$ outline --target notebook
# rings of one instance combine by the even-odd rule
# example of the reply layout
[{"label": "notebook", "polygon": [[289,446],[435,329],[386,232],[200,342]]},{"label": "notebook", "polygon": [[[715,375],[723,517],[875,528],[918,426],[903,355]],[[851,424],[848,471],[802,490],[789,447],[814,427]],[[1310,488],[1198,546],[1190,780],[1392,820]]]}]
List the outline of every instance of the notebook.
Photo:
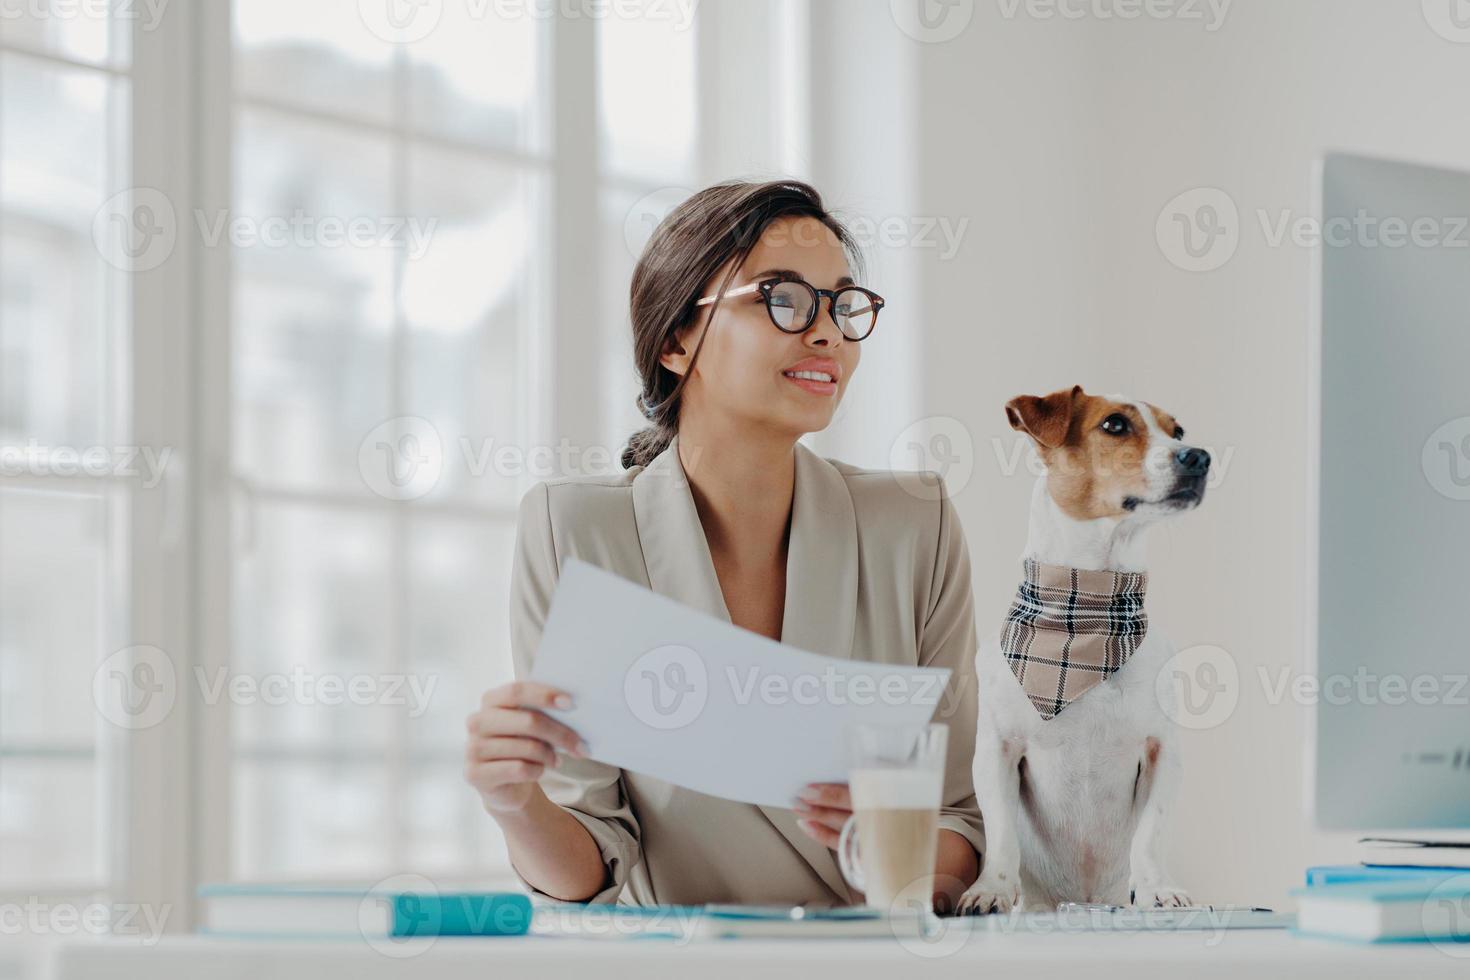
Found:
[{"label": "notebook", "polygon": [[1455,869],[1470,870],[1470,844],[1420,839],[1376,838],[1364,838],[1359,841],[1362,864],[1377,867],[1403,867]]},{"label": "notebook", "polygon": [[602,903],[579,904],[546,902],[537,904],[532,934],[542,936],[624,939],[643,939],[832,938],[919,938],[928,923],[918,915],[895,915],[862,907],[812,908],[801,906],[732,905],[728,904],[631,906]]}]

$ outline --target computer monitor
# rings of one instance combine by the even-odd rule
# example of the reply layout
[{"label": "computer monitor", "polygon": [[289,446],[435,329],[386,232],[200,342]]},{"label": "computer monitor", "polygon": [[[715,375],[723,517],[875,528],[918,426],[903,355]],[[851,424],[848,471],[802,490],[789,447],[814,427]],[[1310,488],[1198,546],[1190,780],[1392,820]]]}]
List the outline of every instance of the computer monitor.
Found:
[{"label": "computer monitor", "polygon": [[1309,523],[1308,646],[1315,654],[1312,811],[1319,828],[1342,829],[1470,829],[1470,408],[1470,174],[1350,155],[1328,155],[1319,167],[1321,215],[1316,326],[1311,347],[1309,483],[1315,513]]}]

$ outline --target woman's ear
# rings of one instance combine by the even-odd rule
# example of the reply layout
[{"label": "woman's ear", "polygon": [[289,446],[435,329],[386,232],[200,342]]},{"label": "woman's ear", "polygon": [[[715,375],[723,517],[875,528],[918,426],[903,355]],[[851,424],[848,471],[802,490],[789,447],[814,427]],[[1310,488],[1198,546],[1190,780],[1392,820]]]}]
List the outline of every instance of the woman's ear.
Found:
[{"label": "woman's ear", "polygon": [[687,373],[692,359],[692,353],[697,345],[697,337],[695,337],[696,324],[689,324],[679,328],[666,339],[660,354],[660,363],[664,368],[681,377]]}]

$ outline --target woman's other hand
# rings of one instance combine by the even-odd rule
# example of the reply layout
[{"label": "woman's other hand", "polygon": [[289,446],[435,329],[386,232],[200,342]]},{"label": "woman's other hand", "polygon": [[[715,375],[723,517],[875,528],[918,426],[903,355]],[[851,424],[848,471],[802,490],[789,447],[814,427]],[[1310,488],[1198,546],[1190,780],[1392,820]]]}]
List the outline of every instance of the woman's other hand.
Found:
[{"label": "woman's other hand", "polygon": [[803,789],[795,807],[799,825],[806,834],[832,850],[836,848],[842,827],[852,815],[852,804],[848,785],[843,783],[812,783]]},{"label": "woman's other hand", "polygon": [[482,696],[480,708],[467,718],[465,779],[480,792],[485,808],[492,813],[522,810],[539,790],[538,781],[547,768],[558,767],[557,748],[577,757],[584,757],[585,748],[576,732],[536,709],[571,707],[571,697],[564,692],[532,681],[517,681],[492,689]]}]

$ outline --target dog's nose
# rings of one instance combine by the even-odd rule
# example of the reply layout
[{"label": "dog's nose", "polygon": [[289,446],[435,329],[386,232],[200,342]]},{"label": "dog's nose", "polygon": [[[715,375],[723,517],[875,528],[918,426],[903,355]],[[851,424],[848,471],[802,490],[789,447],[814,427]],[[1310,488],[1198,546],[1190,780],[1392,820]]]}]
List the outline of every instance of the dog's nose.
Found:
[{"label": "dog's nose", "polygon": [[1184,447],[1176,452],[1175,459],[1183,473],[1190,476],[1202,476],[1206,474],[1210,466],[1211,458],[1208,452],[1202,449],[1193,447]]}]

